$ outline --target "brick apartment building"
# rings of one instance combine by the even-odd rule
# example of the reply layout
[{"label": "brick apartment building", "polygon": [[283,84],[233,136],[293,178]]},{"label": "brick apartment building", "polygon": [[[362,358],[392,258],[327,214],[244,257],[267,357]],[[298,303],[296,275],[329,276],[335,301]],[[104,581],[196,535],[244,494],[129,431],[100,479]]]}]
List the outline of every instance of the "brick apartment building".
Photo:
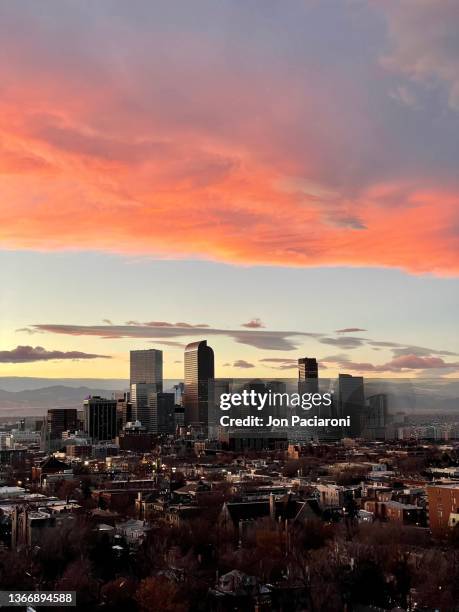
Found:
[{"label": "brick apartment building", "polygon": [[429,525],[433,534],[440,534],[450,527],[453,527],[459,519],[459,482],[454,483],[431,485],[427,487],[427,491],[429,511]]}]

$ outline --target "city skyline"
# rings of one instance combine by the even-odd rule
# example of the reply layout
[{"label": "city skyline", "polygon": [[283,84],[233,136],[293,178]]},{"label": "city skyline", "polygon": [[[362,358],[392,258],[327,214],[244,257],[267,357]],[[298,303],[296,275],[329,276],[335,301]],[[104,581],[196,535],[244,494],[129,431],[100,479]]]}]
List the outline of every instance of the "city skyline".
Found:
[{"label": "city skyline", "polygon": [[37,5],[23,0],[0,8],[0,35],[2,40],[0,122],[0,246],[1,319],[0,376],[124,378],[128,350],[154,348],[165,350],[165,378],[181,378],[184,345],[207,336],[219,355],[215,364],[217,376],[294,374],[297,355],[314,354],[332,376],[340,372],[369,376],[455,377],[459,374],[457,216],[459,206],[458,157],[459,80],[456,58],[457,7],[451,2],[397,3],[292,1],[287,8],[273,2],[202,2],[197,6],[140,0],[130,9],[121,1],[67,5],[50,0]]},{"label": "city skyline", "polygon": [[70,606],[85,612],[169,612],[385,610],[459,612],[459,0],[243,0],[39,0],[0,1],[0,606]]}]

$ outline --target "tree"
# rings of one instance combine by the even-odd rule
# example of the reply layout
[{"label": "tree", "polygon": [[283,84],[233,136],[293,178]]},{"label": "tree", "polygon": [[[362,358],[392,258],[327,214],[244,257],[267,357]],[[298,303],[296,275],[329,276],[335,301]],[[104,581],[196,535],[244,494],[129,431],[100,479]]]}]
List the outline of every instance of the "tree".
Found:
[{"label": "tree", "polygon": [[188,608],[186,602],[185,593],[182,594],[177,584],[163,576],[151,576],[141,581],[136,593],[135,598],[140,610],[146,612],[185,612]]},{"label": "tree", "polygon": [[104,603],[105,609],[110,610],[110,612],[124,612],[138,609],[134,600],[134,596],[136,588],[136,582],[131,578],[123,576],[112,581],[108,582],[101,587],[100,594],[100,600]]},{"label": "tree", "polygon": [[79,559],[69,564],[65,570],[61,578],[57,580],[54,586],[55,590],[68,591],[75,591],[77,594],[77,604],[79,608],[84,609],[91,604],[97,602],[98,598],[98,586],[97,582],[91,575],[91,567],[88,561],[83,559]]}]

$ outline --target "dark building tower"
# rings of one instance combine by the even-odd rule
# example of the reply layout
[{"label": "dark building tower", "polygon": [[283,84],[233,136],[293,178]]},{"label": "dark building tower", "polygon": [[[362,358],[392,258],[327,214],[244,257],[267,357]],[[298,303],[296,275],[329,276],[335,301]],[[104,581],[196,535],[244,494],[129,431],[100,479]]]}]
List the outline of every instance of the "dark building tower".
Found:
[{"label": "dark building tower", "polygon": [[174,393],[151,393],[148,398],[148,405],[150,410],[151,416],[152,433],[157,434],[173,434],[175,430],[175,398]]},{"label": "dark building tower", "polygon": [[306,357],[298,359],[298,379],[300,380],[318,379],[318,364],[316,358],[311,358]]},{"label": "dark building tower", "polygon": [[53,408],[48,410],[47,415],[47,432],[50,440],[62,439],[62,433],[69,430],[74,432],[77,428],[77,409],[71,408]]},{"label": "dark building tower", "polygon": [[319,389],[318,382],[318,364],[315,358],[306,357],[298,359],[298,387],[299,393],[317,393]]},{"label": "dark building tower", "polygon": [[200,341],[188,344],[185,349],[185,391],[183,397],[183,402],[185,418],[185,424],[190,425],[200,425],[207,429],[208,423],[209,380],[214,379],[214,353],[212,348],[208,346],[206,340]]},{"label": "dark building tower", "polygon": [[155,391],[162,392],[163,388],[163,355],[162,351],[154,349],[148,349],[146,350],[136,350],[130,351],[130,385],[137,384],[149,384],[156,385]]},{"label": "dark building tower", "polygon": [[92,396],[84,401],[84,417],[85,431],[94,442],[113,440],[118,435],[117,426],[117,400],[113,399],[107,399],[97,396]]},{"label": "dark building tower", "polygon": [[340,374],[338,384],[339,388],[338,411],[338,417],[342,418],[350,416],[350,427],[343,431],[343,435],[355,438],[361,436],[363,421],[365,413],[364,379],[360,376],[354,376],[347,374]]}]

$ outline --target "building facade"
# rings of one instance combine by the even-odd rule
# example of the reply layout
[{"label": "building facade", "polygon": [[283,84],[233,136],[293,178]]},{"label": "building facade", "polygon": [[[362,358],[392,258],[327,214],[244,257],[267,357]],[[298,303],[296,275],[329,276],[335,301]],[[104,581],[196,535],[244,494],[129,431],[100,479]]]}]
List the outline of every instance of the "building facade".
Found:
[{"label": "building facade", "polygon": [[117,401],[114,399],[108,399],[98,396],[94,396],[84,400],[84,421],[85,431],[93,442],[106,441],[112,441],[117,435]]},{"label": "building facade", "polygon": [[185,412],[185,423],[188,425],[195,425],[207,428],[208,424],[209,394],[209,384],[214,378],[214,353],[212,348],[208,346],[206,340],[200,341],[188,344],[185,350],[185,389],[183,397],[183,404]]},{"label": "building facade", "polygon": [[148,384],[155,385],[155,391],[160,392],[163,390],[163,352],[155,349],[149,349],[145,350],[136,350],[130,351],[130,385],[137,384]]}]

